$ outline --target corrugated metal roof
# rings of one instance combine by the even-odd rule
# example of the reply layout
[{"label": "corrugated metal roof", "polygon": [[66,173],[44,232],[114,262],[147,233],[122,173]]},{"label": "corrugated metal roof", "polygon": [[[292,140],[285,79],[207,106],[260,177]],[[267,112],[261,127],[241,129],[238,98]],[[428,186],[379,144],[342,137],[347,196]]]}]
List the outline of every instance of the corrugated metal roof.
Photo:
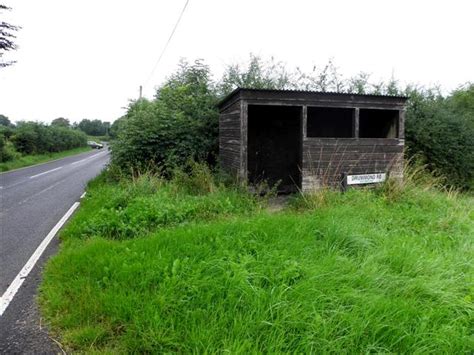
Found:
[{"label": "corrugated metal roof", "polygon": [[349,96],[363,98],[363,97],[384,98],[392,98],[406,100],[409,98],[405,96],[392,95],[370,94],[344,93],[339,92],[321,91],[301,90],[285,89],[281,90],[275,89],[263,89],[247,88],[243,88],[239,87],[234,90],[219,102],[218,107],[220,107],[232,97],[241,91],[257,92],[276,93],[290,93],[313,94],[317,95],[338,96]]}]

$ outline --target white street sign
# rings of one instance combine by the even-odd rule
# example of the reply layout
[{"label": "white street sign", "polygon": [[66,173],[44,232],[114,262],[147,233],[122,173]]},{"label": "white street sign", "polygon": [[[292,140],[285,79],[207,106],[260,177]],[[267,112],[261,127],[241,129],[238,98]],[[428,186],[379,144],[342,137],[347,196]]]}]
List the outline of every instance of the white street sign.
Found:
[{"label": "white street sign", "polygon": [[386,173],[375,173],[371,174],[349,175],[347,177],[347,185],[365,184],[382,182],[386,180]]}]

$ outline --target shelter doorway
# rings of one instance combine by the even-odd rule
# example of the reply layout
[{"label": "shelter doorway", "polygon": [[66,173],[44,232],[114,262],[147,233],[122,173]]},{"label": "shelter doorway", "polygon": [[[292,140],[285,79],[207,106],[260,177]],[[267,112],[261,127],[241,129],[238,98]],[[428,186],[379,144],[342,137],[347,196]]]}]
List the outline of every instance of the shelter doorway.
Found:
[{"label": "shelter doorway", "polygon": [[278,183],[278,191],[284,193],[294,192],[301,187],[302,143],[302,108],[297,106],[248,105],[248,141],[247,164],[249,182],[255,184],[266,181],[272,186]]}]

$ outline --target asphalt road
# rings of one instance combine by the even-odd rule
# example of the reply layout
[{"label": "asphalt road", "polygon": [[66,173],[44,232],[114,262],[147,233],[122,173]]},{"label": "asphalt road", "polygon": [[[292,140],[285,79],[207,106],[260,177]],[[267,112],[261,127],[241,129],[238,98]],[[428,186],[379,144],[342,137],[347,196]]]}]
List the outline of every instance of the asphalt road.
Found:
[{"label": "asphalt road", "polygon": [[[109,152],[104,149],[85,153],[44,164],[0,174],[0,295],[2,295],[46,236],[67,211],[81,196],[88,181],[100,173],[109,160]],[[49,338],[41,324],[34,299],[44,263],[48,256],[54,253],[57,247],[56,237],[27,278],[5,312],[0,318],[0,353],[54,353],[59,350]]]}]

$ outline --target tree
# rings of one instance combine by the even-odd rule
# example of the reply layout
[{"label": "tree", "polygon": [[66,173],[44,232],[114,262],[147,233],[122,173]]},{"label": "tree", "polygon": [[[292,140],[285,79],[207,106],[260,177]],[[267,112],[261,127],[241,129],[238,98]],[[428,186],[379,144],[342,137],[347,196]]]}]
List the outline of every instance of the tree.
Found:
[{"label": "tree", "polygon": [[329,92],[337,92],[341,93],[346,92],[362,94],[371,93],[387,94],[392,95],[397,93],[398,87],[398,82],[393,79],[386,84],[383,82],[376,84],[369,83],[370,74],[362,72],[353,77],[345,80],[332,59],[328,61],[326,65],[322,66],[313,66],[312,70],[308,71],[304,71],[300,68],[287,68],[285,64],[272,58],[265,60],[260,57],[250,54],[250,58],[245,65],[239,64],[232,64],[227,67],[221,80],[218,85],[219,92],[220,96],[224,96],[230,93],[234,89],[238,87],[259,89],[296,90],[303,90]]},{"label": "tree", "polygon": [[284,63],[276,61],[273,57],[268,61],[264,61],[261,57],[251,54],[247,65],[243,66],[239,64],[235,64],[228,66],[219,85],[219,91],[222,96],[229,94],[234,89],[238,87],[260,89],[295,89],[294,80],[294,75],[287,70]]},{"label": "tree", "polygon": [[217,99],[209,68],[200,61],[196,61],[192,64],[182,61],[177,72],[168,79],[166,83],[159,88],[154,100],[141,99],[131,104],[124,118],[120,118],[113,129],[117,131],[118,136],[113,145],[112,154],[112,159],[115,164],[126,169],[142,169],[155,166],[163,173],[168,173],[178,166],[184,166],[189,159],[212,162],[217,152],[218,122]]},{"label": "tree", "polygon": [[61,117],[54,119],[51,123],[51,125],[56,126],[69,128],[70,126],[70,121],[68,119]]},{"label": "tree", "polygon": [[352,93],[361,94],[365,94],[370,90],[369,86],[369,82],[370,74],[364,72],[360,72],[355,76],[351,77],[348,82],[348,92]]},{"label": "tree", "polygon": [[105,120],[102,124],[104,128],[105,132],[104,134],[107,136],[108,136],[110,131],[111,125],[111,123],[106,121]]},{"label": "tree", "polygon": [[449,99],[452,106],[456,108],[460,112],[464,114],[469,115],[471,123],[474,124],[474,83],[467,83],[454,91]]},{"label": "tree", "polygon": [[10,127],[14,126],[13,125],[7,116],[0,114],[0,126]]},{"label": "tree", "polygon": [[[11,65],[15,63],[15,61],[3,61],[2,57],[5,53],[9,51],[16,50],[18,46],[13,42],[16,37],[14,33],[20,29],[20,27],[7,23],[3,21],[0,21],[0,68],[5,67]],[[0,11],[10,10],[12,9],[2,4],[0,4]]]},{"label": "tree", "polygon": [[116,139],[118,136],[118,134],[122,127],[125,119],[126,119],[126,116],[122,116],[114,121],[110,128],[109,133],[109,134],[112,139]]},{"label": "tree", "polygon": [[85,133],[92,136],[101,136],[106,134],[107,130],[107,126],[101,121],[96,119],[97,120],[95,120],[84,119],[81,121],[77,124],[77,128],[84,132]]},{"label": "tree", "polygon": [[307,90],[327,92],[346,92],[348,89],[346,80],[343,80],[342,75],[338,72],[338,68],[334,63],[331,58],[326,65],[320,69],[320,68],[314,65],[311,72],[302,72],[298,67],[297,70],[298,75],[294,80],[294,84],[298,89]]}]

